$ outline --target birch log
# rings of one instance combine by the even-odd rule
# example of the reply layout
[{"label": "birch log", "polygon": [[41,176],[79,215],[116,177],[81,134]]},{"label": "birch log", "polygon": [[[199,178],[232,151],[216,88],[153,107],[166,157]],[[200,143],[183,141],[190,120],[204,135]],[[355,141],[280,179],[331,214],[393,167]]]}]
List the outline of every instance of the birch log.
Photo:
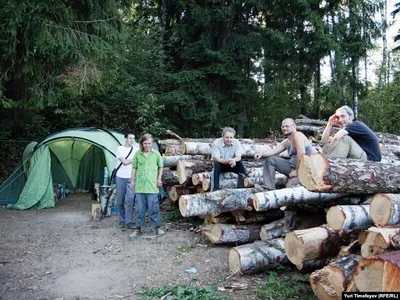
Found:
[{"label": "birch log", "polygon": [[318,260],[331,257],[336,256],[340,250],[340,246],[349,244],[352,239],[358,239],[354,235],[356,231],[335,231],[327,226],[323,226],[300,230],[290,231],[286,236],[284,242],[285,250],[289,260],[300,270],[302,269],[304,263],[311,260]]},{"label": "birch log", "polygon": [[[228,179],[222,178],[224,179],[220,179],[220,189],[233,189],[237,188],[237,183],[238,179],[236,178]],[[202,181],[202,190],[205,192],[210,191],[211,187],[211,181],[210,179],[206,179]],[[248,187],[247,186],[245,181],[244,187]]]},{"label": "birch log", "polygon": [[171,186],[179,184],[178,174],[177,171],[173,171],[167,168],[163,168],[162,183],[167,186]]},{"label": "birch log", "polygon": [[350,205],[346,206],[342,205],[338,205],[330,208],[327,212],[326,217],[328,226],[335,230],[344,230],[354,228],[356,227],[361,228],[367,228],[374,224],[373,223],[369,211],[369,205]]},{"label": "birch log", "polygon": [[207,157],[203,155],[180,155],[176,156],[163,156],[163,166],[166,167],[176,167],[179,160],[199,160],[206,159]]},{"label": "birch log", "polygon": [[158,140],[157,143],[159,148],[159,152],[162,154],[165,153],[166,147],[169,145],[180,145],[181,141],[174,139],[168,139],[164,140]]},{"label": "birch log", "polygon": [[360,292],[396,292],[400,291],[400,251],[389,252],[375,256],[361,258],[356,265],[354,273],[354,281],[357,287]]},{"label": "birch log", "polygon": [[208,160],[200,161],[190,160],[188,161],[179,161],[177,165],[177,169],[179,181],[179,184],[183,184],[188,181],[191,180],[193,173],[198,173],[206,171],[211,171],[212,169],[212,161]]},{"label": "birch log", "polygon": [[283,239],[280,238],[268,241],[257,241],[253,243],[243,245],[232,248],[229,252],[228,265],[231,273],[236,273],[247,274],[254,273],[277,267],[280,264],[287,264],[289,263],[286,256],[283,245]]},{"label": "birch log", "polygon": [[310,281],[311,287],[316,297],[321,300],[331,300],[342,299],[342,292],[347,290],[352,279],[355,266],[361,256],[353,254],[336,259],[331,262],[323,268],[314,272],[310,276]]},{"label": "birch log", "polygon": [[361,247],[361,255],[364,257],[372,256],[382,254],[388,250],[400,250],[400,227],[388,227],[380,228],[372,227],[368,229],[367,236],[364,242]]},{"label": "birch log", "polygon": [[284,225],[284,219],[280,219],[267,224],[262,226],[260,233],[260,236],[261,240],[265,241],[274,239],[282,237],[283,233]]},{"label": "birch log", "polygon": [[391,225],[395,225],[400,224],[400,194],[375,194],[372,198],[370,205],[370,214],[373,221],[375,225],[380,226]]},{"label": "birch log", "polygon": [[241,225],[219,224],[213,224],[209,232],[204,232],[205,236],[214,244],[240,244],[253,242],[260,239],[260,233],[262,225]]},{"label": "birch log", "polygon": [[393,193],[400,192],[400,176],[392,176],[400,172],[400,166],[396,166],[392,164],[370,161],[363,162],[359,160],[338,158],[326,157],[319,153],[308,155],[304,155],[300,161],[298,172],[298,176],[302,185],[311,191],[320,192],[340,193],[345,194],[371,194],[379,192],[388,193]]},{"label": "birch log", "polygon": [[309,192],[306,188],[302,187],[297,187],[293,188],[286,188],[278,190],[268,191],[256,193],[252,197],[255,209],[259,211],[274,209],[284,206],[294,206],[300,204],[321,203],[319,202],[327,201],[341,197],[341,195],[337,194],[319,193]]},{"label": "birch log", "polygon": [[181,185],[175,185],[173,186],[172,186],[168,193],[169,198],[174,202],[178,200],[180,196],[190,194],[194,194],[195,192],[195,187],[184,187]]},{"label": "birch log", "polygon": [[188,195],[184,195],[179,198],[179,206],[181,214],[185,217],[219,213],[238,210],[246,210],[251,202],[251,196],[255,189],[225,189],[207,193]]}]

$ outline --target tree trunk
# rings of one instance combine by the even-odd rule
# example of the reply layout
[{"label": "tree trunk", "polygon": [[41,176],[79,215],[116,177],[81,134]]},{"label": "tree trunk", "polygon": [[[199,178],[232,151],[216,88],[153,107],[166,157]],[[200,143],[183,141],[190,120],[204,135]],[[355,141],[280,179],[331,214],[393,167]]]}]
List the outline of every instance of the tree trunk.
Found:
[{"label": "tree trunk", "polygon": [[283,239],[279,238],[268,241],[257,241],[253,243],[232,248],[229,253],[228,264],[231,273],[236,273],[247,274],[259,272],[276,267],[280,264],[289,264],[283,246]]},{"label": "tree trunk", "polygon": [[377,194],[372,197],[370,208],[370,212],[371,218],[376,226],[395,225],[400,224],[400,194]]},{"label": "tree trunk", "polygon": [[205,236],[214,244],[240,244],[253,242],[260,239],[260,235],[261,225],[238,225],[220,224],[212,225],[210,232],[204,232]]},{"label": "tree trunk", "polygon": [[174,202],[178,200],[180,196],[184,195],[193,194],[195,193],[195,187],[184,187],[180,185],[173,185],[168,193],[169,198]]},{"label": "tree trunk", "polygon": [[400,251],[395,251],[371,257],[365,257],[360,259],[355,267],[354,278],[355,283],[359,291],[364,292],[396,292],[400,291]]},{"label": "tree trunk", "polygon": [[[220,181],[220,189],[233,189],[237,188],[237,183],[238,179],[236,178],[229,179],[221,178]],[[202,190],[205,192],[209,191],[211,187],[211,181],[210,179],[206,179],[202,181]],[[247,187],[246,183],[243,187]]]},{"label": "tree trunk", "polygon": [[162,181],[163,185],[169,186],[178,185],[179,183],[178,177],[178,173],[177,171],[173,171],[167,168],[164,168],[163,170]]},{"label": "tree trunk", "polygon": [[211,173],[209,172],[203,172],[199,173],[196,173],[192,174],[192,181],[193,185],[198,185],[202,184],[203,180],[210,179],[211,177]]},{"label": "tree trunk", "polygon": [[159,151],[161,154],[165,153],[166,147],[169,145],[180,145],[181,141],[174,139],[169,139],[165,140],[158,140],[157,145],[158,143]]},{"label": "tree trunk", "polygon": [[185,217],[219,213],[223,212],[239,210],[246,210],[251,202],[251,196],[255,189],[226,189],[207,193],[200,194],[186,195],[181,196],[179,200],[179,206],[181,214]]},{"label": "tree trunk", "polygon": [[322,226],[301,230],[296,230],[288,233],[284,239],[285,250],[289,260],[300,270],[302,269],[304,263],[311,260],[318,260],[331,257],[337,255],[340,249],[340,246],[351,243],[351,239],[357,239],[354,235],[356,231],[335,231],[327,226]]},{"label": "tree trunk", "polygon": [[382,228],[370,227],[368,231],[366,239],[361,247],[361,255],[364,257],[382,254],[389,250],[396,249],[396,250],[400,249],[400,227],[388,227]]},{"label": "tree trunk", "polygon": [[190,181],[193,174],[194,173],[198,173],[206,171],[211,171],[212,169],[212,161],[208,160],[202,161],[193,161],[195,160],[187,161],[182,160],[178,162],[177,167],[178,176],[179,180],[179,184],[183,184]]},{"label": "tree trunk", "polygon": [[203,155],[183,155],[179,156],[163,156],[163,166],[166,167],[174,167],[176,168],[178,161],[183,160],[200,160],[207,159],[207,157]]},{"label": "tree trunk", "polygon": [[350,283],[353,276],[354,269],[357,261],[362,257],[358,255],[352,254],[347,256],[336,259],[323,268],[314,272],[310,276],[310,281],[311,287],[316,297],[321,300],[331,300],[342,299],[342,292],[346,291]]},{"label": "tree trunk", "polygon": [[255,209],[259,211],[274,209],[284,206],[290,206],[292,207],[301,204],[319,203],[323,201],[327,201],[341,197],[341,195],[337,194],[314,193],[309,191],[303,187],[297,187],[293,188],[286,188],[278,190],[268,191],[256,193],[252,197]]},{"label": "tree trunk", "polygon": [[262,226],[261,230],[260,235],[261,240],[265,241],[274,239],[282,237],[283,233],[284,223],[284,219],[280,219],[275,221],[268,224]]},{"label": "tree trunk", "polygon": [[344,206],[340,205],[331,207],[327,212],[327,222],[328,226],[335,230],[344,230],[358,227],[359,228],[367,228],[373,224],[369,211],[369,205],[354,205]]},{"label": "tree trunk", "polygon": [[[187,154],[196,155],[200,154],[207,155],[211,155],[212,143],[202,142],[188,142],[184,141],[180,146],[180,152],[183,154]],[[242,157],[253,158],[256,153],[260,153],[268,150],[277,145],[275,143],[265,144],[257,144],[251,141],[251,143],[241,143],[242,149],[243,147],[243,152]]]},{"label": "tree trunk", "polygon": [[308,156],[304,155],[301,159],[298,172],[298,176],[303,186],[312,191],[319,192],[324,192],[348,194],[360,194],[387,193],[393,193],[400,192],[400,177],[392,175],[400,172],[400,166],[371,161],[364,162],[359,160],[338,158],[325,157],[321,154],[317,153]]},{"label": "tree trunk", "polygon": [[[210,172],[213,168],[213,164],[212,160],[195,160],[185,161],[183,160],[178,162],[177,166],[177,170],[179,175],[179,180],[180,184],[184,184],[186,181],[191,182],[192,176],[193,174],[198,173]],[[242,161],[246,169],[249,170],[253,168],[259,168],[263,166],[263,163],[258,161]],[[225,174],[229,172],[224,173],[224,177]]]},{"label": "tree trunk", "polygon": [[180,144],[176,145],[175,144],[166,145],[166,146],[164,154],[166,156],[181,156],[185,153],[181,152],[181,146]]}]

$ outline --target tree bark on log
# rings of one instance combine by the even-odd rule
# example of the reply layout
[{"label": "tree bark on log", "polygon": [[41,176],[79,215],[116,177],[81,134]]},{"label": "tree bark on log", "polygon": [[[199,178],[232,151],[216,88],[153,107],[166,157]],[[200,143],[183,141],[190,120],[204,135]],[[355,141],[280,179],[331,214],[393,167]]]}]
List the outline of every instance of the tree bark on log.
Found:
[{"label": "tree bark on log", "polygon": [[311,287],[316,297],[321,300],[331,300],[342,299],[342,292],[347,290],[352,279],[355,266],[361,256],[353,254],[336,259],[323,268],[314,272],[310,276],[310,281]]},{"label": "tree bark on log", "polygon": [[164,168],[163,170],[162,181],[163,185],[169,186],[178,185],[179,183],[178,175],[177,171],[173,171],[167,168]]},{"label": "tree bark on log", "polygon": [[183,160],[202,160],[207,159],[207,156],[201,155],[182,155],[178,156],[163,156],[163,166],[166,167],[174,167],[176,168],[178,161]]},{"label": "tree bark on log", "polygon": [[181,214],[185,217],[219,213],[238,210],[246,210],[251,202],[251,196],[255,189],[224,189],[222,190],[200,194],[184,195],[179,198],[179,206]]},{"label": "tree bark on log", "polygon": [[180,196],[184,195],[193,194],[195,193],[195,187],[185,187],[181,185],[173,185],[168,193],[169,198],[174,202],[178,200]]},{"label": "tree bark on log", "polygon": [[351,205],[347,206],[337,205],[339,206],[334,206],[329,209],[326,216],[328,226],[335,230],[344,230],[358,227],[359,228],[367,228],[373,224],[369,211],[369,205]]},{"label": "tree bark on log", "polygon": [[396,292],[400,291],[400,251],[395,251],[375,256],[361,258],[356,265],[354,273],[354,281],[357,287],[360,292]]},{"label": "tree bark on log", "polygon": [[[237,188],[237,182],[238,180],[234,178],[230,179],[221,178],[220,181],[220,189],[233,189]],[[211,185],[211,181],[210,179],[206,179],[202,181],[202,190],[205,192],[210,191]],[[245,181],[244,187],[248,187],[247,186]]]},{"label": "tree bark on log", "polygon": [[253,243],[243,245],[232,248],[229,252],[228,265],[231,273],[249,274],[259,272],[276,267],[280,264],[289,264],[283,246],[283,239],[279,238],[268,241],[257,241]]},{"label": "tree bark on log", "polygon": [[284,223],[284,219],[280,219],[275,221],[268,224],[262,226],[260,233],[260,236],[261,240],[265,241],[274,239],[282,237],[283,233]]},{"label": "tree bark on log", "polygon": [[[213,160],[197,160],[185,161],[183,160],[178,162],[177,166],[177,170],[179,175],[179,180],[180,184],[184,184],[186,181],[191,183],[192,175],[198,173],[210,172],[213,167]],[[256,161],[243,161],[244,166],[248,170],[252,168],[258,168],[262,167],[262,162]],[[226,172],[225,174],[231,172]]]},{"label": "tree bark on log", "polygon": [[372,198],[370,205],[370,214],[373,221],[376,226],[395,225],[400,224],[400,194],[375,194]]},{"label": "tree bark on log", "polygon": [[214,244],[241,244],[253,242],[260,239],[260,233],[262,225],[241,225],[219,224],[214,224],[211,228],[210,232],[204,232],[205,236]]},{"label": "tree bark on log", "polygon": [[233,211],[231,212],[235,219],[238,224],[263,224],[271,222],[276,220],[282,218],[283,214],[280,210],[273,210],[265,212],[255,212],[254,210],[250,211],[238,210],[237,211]]},{"label": "tree bark on log", "polygon": [[388,250],[396,250],[400,249],[400,227],[386,227],[382,228],[370,227],[368,231],[366,239],[361,247],[361,256],[365,257],[383,254]]},{"label": "tree bark on log", "polygon": [[391,164],[386,164],[379,162],[370,161],[364,162],[359,160],[338,158],[326,157],[319,153],[308,155],[304,155],[300,161],[298,172],[298,176],[302,185],[311,191],[318,192],[323,192],[349,194],[359,194],[390,193],[400,192],[400,176],[392,176],[400,172],[400,166],[395,166]]},{"label": "tree bark on log", "polygon": [[284,242],[285,250],[289,260],[300,270],[302,269],[304,263],[311,260],[318,260],[331,257],[336,256],[340,250],[340,246],[349,244],[353,240],[358,239],[354,234],[358,231],[335,231],[327,226],[322,226],[301,230],[296,230],[288,233],[285,238]]},{"label": "tree bark on log", "polygon": [[325,201],[327,201],[341,197],[341,195],[337,194],[319,193],[309,192],[306,188],[302,187],[296,187],[294,188],[286,188],[278,190],[268,191],[256,193],[252,197],[255,209],[258,211],[263,211],[267,210],[274,209],[284,206],[295,206],[299,204],[303,204],[318,203]]},{"label": "tree bark on log", "polygon": [[311,119],[296,119],[295,122],[297,126],[302,125],[310,125],[319,127],[326,126],[328,122],[323,120]]},{"label": "tree bark on log", "polygon": [[159,152],[162,154],[165,153],[166,147],[169,145],[180,145],[181,141],[174,139],[168,139],[164,140],[158,140],[157,143],[159,148]]}]

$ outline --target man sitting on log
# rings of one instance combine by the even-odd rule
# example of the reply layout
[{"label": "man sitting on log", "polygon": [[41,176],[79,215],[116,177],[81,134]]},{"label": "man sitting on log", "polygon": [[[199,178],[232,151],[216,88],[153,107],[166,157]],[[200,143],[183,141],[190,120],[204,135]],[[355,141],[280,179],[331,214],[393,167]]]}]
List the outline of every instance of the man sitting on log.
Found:
[{"label": "man sitting on log", "polygon": [[[276,171],[285,175],[290,178],[297,177],[297,169],[300,159],[304,154],[308,155],[317,151],[311,146],[311,141],[301,132],[297,131],[295,122],[292,118],[287,118],[282,121],[282,127],[281,127],[283,134],[288,137],[282,141],[276,148],[268,150],[262,153],[255,153],[254,158],[258,160],[262,157],[267,157],[267,158],[264,164],[263,173],[264,189],[273,190],[275,189],[275,175]],[[275,156],[283,151],[287,150],[289,156],[289,160]]]},{"label": "man sitting on log", "polygon": [[[381,153],[378,139],[374,132],[369,127],[359,120],[354,119],[354,112],[349,106],[342,106],[336,110],[335,114],[331,116],[321,138],[321,142],[324,146],[324,153],[325,153],[334,157],[359,159],[365,161],[369,160],[374,161],[381,161]],[[338,125],[341,129],[330,139],[330,133],[333,125]]]},{"label": "man sitting on log", "polygon": [[222,131],[222,137],[215,140],[212,144],[212,158],[214,159],[213,180],[213,191],[219,190],[219,184],[220,174],[226,172],[232,172],[238,174],[238,182],[237,187],[242,189],[246,171],[243,164],[241,160],[242,152],[242,147],[240,143],[237,139],[234,139],[235,133],[236,133],[234,129],[230,127],[225,127]]}]

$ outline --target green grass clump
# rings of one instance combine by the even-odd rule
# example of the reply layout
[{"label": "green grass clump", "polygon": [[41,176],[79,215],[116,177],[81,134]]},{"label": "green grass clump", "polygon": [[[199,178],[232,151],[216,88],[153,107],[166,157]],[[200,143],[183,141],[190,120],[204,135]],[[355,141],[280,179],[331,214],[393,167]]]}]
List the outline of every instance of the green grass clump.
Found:
[{"label": "green grass clump", "polygon": [[302,279],[285,276],[279,276],[274,272],[270,272],[267,282],[261,285],[260,289],[256,293],[260,299],[286,299],[315,299],[313,295],[312,291],[306,278]]},{"label": "green grass clump", "polygon": [[184,218],[182,216],[179,209],[174,209],[176,210],[167,211],[163,219],[164,219],[164,222],[176,222]]},{"label": "green grass clump", "polygon": [[141,289],[138,293],[140,296],[150,298],[148,297],[155,298],[165,297],[164,300],[213,300],[229,300],[226,296],[215,296],[216,286],[208,286],[204,288],[193,286],[181,286],[175,285],[175,286],[155,288],[147,288]]}]

